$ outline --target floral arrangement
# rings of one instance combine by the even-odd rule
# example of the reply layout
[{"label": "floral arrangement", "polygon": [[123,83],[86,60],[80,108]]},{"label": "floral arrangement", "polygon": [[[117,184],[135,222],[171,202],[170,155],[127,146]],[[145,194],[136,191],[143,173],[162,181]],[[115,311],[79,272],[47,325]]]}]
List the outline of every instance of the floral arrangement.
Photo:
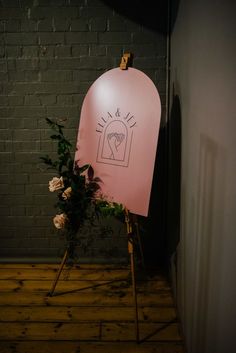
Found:
[{"label": "floral arrangement", "polygon": [[74,250],[77,243],[78,232],[86,219],[90,219],[92,222],[93,217],[101,215],[106,216],[114,216],[120,218],[124,218],[124,209],[122,205],[114,202],[109,201],[101,194],[100,185],[101,181],[99,177],[94,176],[94,171],[91,165],[86,165],[80,166],[79,161],[75,161],[72,155],[72,144],[65,138],[63,130],[64,126],[60,123],[50,120],[52,119],[46,118],[47,123],[54,132],[50,137],[53,141],[57,142],[57,150],[58,160],[53,160],[47,155],[40,158],[48,167],[56,172],[57,176],[53,177],[49,182],[49,192],[57,192],[57,201],[55,205],[59,212],[54,216],[53,221],[54,225],[59,231],[63,231],[66,236],[68,244],[69,257],[73,257]]}]

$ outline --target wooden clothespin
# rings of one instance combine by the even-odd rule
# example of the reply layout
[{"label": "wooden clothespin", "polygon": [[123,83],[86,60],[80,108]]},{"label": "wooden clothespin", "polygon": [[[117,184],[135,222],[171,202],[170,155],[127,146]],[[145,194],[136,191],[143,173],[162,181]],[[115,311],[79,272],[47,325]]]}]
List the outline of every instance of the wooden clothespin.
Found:
[{"label": "wooden clothespin", "polygon": [[124,53],[121,59],[120,68],[120,69],[125,70],[127,70],[130,65],[131,67],[132,55],[131,53]]}]

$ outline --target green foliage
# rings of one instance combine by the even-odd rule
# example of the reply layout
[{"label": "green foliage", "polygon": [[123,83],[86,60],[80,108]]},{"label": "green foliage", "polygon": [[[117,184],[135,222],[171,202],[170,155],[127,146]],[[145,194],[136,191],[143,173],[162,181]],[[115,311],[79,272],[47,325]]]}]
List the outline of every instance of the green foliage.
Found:
[{"label": "green foliage", "polygon": [[106,200],[103,196],[97,197],[100,187],[100,178],[94,175],[94,171],[91,165],[88,164],[80,166],[78,161],[75,161],[71,154],[72,144],[64,137],[64,126],[47,118],[46,120],[53,133],[50,137],[52,141],[57,142],[57,160],[52,160],[48,155],[40,157],[41,161],[46,164],[48,169],[52,169],[56,172],[56,176],[49,182],[49,191],[56,191],[58,200],[54,206],[61,212],[53,219],[55,227],[65,232],[68,241],[68,245],[71,255],[76,244],[78,231],[86,219],[91,219],[95,216],[100,216],[109,217],[113,216],[123,220],[124,218],[124,209],[122,205]]},{"label": "green foliage", "polygon": [[51,140],[57,141],[57,146],[58,160],[56,161],[52,161],[50,157],[47,155],[39,158],[46,164],[47,164],[49,169],[55,169],[58,173],[59,175],[63,175],[63,170],[67,169],[65,175],[69,176],[68,171],[70,174],[74,172],[73,171],[74,162],[72,157],[71,154],[71,149],[72,145],[71,144],[65,137],[63,131],[64,126],[55,122],[48,118],[46,118],[46,120],[48,124],[55,133],[50,136]]},{"label": "green foliage", "polygon": [[97,208],[99,213],[106,217],[109,216],[113,216],[118,218],[119,219],[123,220],[124,216],[124,209],[122,204],[114,203],[109,203],[105,200],[104,200],[101,199],[96,201],[96,208]]}]

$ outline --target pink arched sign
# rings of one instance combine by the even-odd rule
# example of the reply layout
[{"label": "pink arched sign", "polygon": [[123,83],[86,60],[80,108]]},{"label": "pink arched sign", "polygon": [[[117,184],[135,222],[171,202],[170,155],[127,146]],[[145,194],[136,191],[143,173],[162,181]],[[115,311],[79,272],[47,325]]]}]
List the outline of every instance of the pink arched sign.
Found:
[{"label": "pink arched sign", "polygon": [[81,112],[77,143],[77,151],[75,157],[81,165],[86,164],[91,164],[96,174],[102,181],[101,185],[102,193],[114,202],[122,203],[130,212],[147,217],[153,174],[160,123],[161,108],[159,94],[153,82],[142,72],[133,68],[126,70],[115,68],[105,73],[96,80],[90,88],[84,100]]}]

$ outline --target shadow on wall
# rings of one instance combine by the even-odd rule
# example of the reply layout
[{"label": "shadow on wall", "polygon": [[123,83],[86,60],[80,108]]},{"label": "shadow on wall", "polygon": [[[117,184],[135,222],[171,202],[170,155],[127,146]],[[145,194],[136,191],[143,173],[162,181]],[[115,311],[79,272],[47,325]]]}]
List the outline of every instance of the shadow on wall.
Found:
[{"label": "shadow on wall", "polygon": [[119,13],[133,21],[142,25],[149,29],[153,30],[160,33],[167,34],[172,31],[177,15],[179,4],[179,0],[169,0],[169,4],[171,1],[171,21],[172,22],[168,23],[168,0],[160,0],[156,1],[154,6],[152,1],[135,0],[131,0],[127,3],[119,0],[102,0],[105,4],[115,9],[115,11]]},{"label": "shadow on wall", "polygon": [[175,251],[179,242],[180,238],[180,198],[181,176],[181,110],[180,99],[178,95],[174,95],[172,101],[172,106],[170,111],[170,115],[167,126],[168,134],[167,132],[168,138],[167,139],[168,143],[167,152],[168,155],[167,160],[167,203],[166,210],[167,208],[166,221],[167,255],[169,259]]},{"label": "shadow on wall", "polygon": [[167,269],[169,264],[169,260],[171,256],[175,251],[180,239],[180,191],[181,175],[180,171],[181,165],[181,110],[179,97],[175,94],[173,101],[171,112],[168,124],[161,128],[159,134],[158,144],[153,179],[149,209],[149,214],[148,218],[140,218],[140,225],[145,261],[147,265],[159,265],[163,266]]},{"label": "shadow on wall", "polygon": [[[218,307],[219,283],[222,281],[220,268],[221,264],[221,252],[223,251],[224,241],[222,237],[223,231],[223,214],[222,209],[224,209],[224,190],[225,186],[224,173],[220,172],[221,176],[219,181],[219,165],[226,167],[226,158],[223,149],[213,140],[209,136],[201,134],[200,138],[199,157],[199,168],[197,188],[197,194],[195,218],[194,229],[195,231],[192,257],[193,259],[193,270],[195,275],[192,284],[193,290],[192,295],[192,322],[191,326],[192,330],[192,352],[196,352],[205,351],[207,342],[207,334],[209,326],[211,331],[209,337],[214,338],[218,336],[217,327],[217,322],[219,322],[218,314],[215,309]],[[213,229],[215,223],[217,223],[217,228]],[[215,343],[211,342],[213,348]],[[217,213],[217,219],[214,217]],[[220,210],[216,209],[220,206]]]},{"label": "shadow on wall", "polygon": [[153,180],[151,193],[149,207],[149,213],[148,218],[139,216],[139,222],[142,240],[145,264],[148,265],[157,265],[166,266],[166,248],[165,225],[165,211],[166,189],[166,147],[165,149],[166,141],[166,127],[161,127],[159,133],[157,152],[153,176]]}]

